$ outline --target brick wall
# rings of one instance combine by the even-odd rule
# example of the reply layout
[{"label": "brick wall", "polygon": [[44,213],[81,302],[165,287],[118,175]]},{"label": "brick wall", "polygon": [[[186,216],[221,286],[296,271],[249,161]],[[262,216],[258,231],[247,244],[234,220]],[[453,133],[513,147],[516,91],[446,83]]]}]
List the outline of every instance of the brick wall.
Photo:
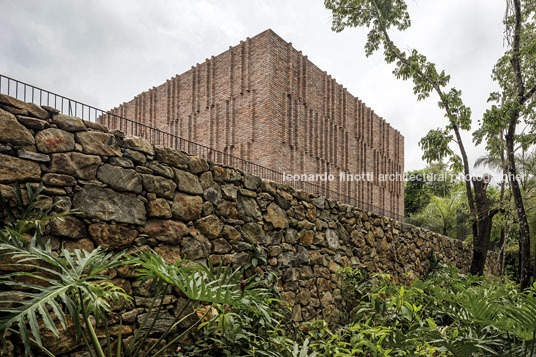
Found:
[{"label": "brick wall", "polygon": [[404,140],[402,135],[330,76],[271,30],[267,30],[220,54],[195,65],[190,70],[138,95],[132,100],[113,109],[114,113],[227,153],[279,171],[294,173],[350,173],[373,172],[376,179],[372,182],[315,182],[323,187],[403,216],[403,182],[380,182],[377,178],[380,173],[404,173]]}]

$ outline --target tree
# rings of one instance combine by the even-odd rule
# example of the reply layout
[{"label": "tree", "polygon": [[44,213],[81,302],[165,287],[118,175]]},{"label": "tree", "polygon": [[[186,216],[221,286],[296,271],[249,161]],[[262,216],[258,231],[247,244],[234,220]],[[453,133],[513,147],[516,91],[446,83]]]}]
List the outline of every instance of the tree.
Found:
[{"label": "tree", "polygon": [[[448,158],[453,169],[462,171],[465,177],[466,196],[472,221],[473,239],[473,257],[470,270],[472,274],[483,274],[489,244],[492,219],[499,210],[490,206],[486,196],[487,180],[480,178],[471,178],[468,158],[461,134],[462,130],[471,130],[471,110],[463,102],[460,91],[453,87],[448,88],[450,77],[444,71],[438,71],[435,65],[415,49],[407,52],[400,49],[390,38],[389,31],[393,27],[400,31],[410,28],[411,23],[405,0],[326,0],[325,5],[333,14],[332,30],[339,32],[348,27],[365,27],[369,29],[365,50],[367,56],[383,47],[386,62],[395,64],[394,74],[397,78],[405,80],[411,79],[414,85],[413,90],[419,100],[423,100],[435,92],[439,98],[438,106],[444,110],[447,123],[445,127],[431,130],[419,143],[424,152],[423,157],[428,163]],[[450,147],[451,142],[458,146],[459,154],[455,153]]]},{"label": "tree", "polygon": [[422,221],[421,226],[444,235],[449,235],[449,232],[456,226],[457,214],[461,206],[460,197],[461,197],[460,192],[456,192],[456,191],[445,197],[436,196],[432,196],[428,205],[418,214],[409,218],[408,221],[410,223]]},{"label": "tree", "polygon": [[407,217],[417,213],[427,206],[433,195],[443,197],[448,196],[455,186],[454,180],[451,179],[456,172],[449,172],[446,164],[442,162],[429,164],[425,169],[410,171],[406,173],[407,180],[405,181],[404,196],[405,213]]},{"label": "tree", "polygon": [[[530,234],[528,221],[525,210],[515,154],[515,147],[520,138],[517,132],[518,126],[522,120],[534,130],[533,126],[536,86],[536,69],[534,65],[536,58],[536,25],[534,21],[536,13],[536,2],[532,0],[507,0],[507,4],[504,22],[505,26],[505,41],[507,45],[507,49],[503,57],[499,59],[493,71],[493,77],[502,90],[491,94],[490,100],[496,102],[485,114],[482,121],[483,126],[488,127],[490,133],[504,130],[504,147],[507,164],[508,177],[519,225],[520,269],[520,286],[522,290],[530,285]],[[522,144],[527,145],[526,141]]]}]

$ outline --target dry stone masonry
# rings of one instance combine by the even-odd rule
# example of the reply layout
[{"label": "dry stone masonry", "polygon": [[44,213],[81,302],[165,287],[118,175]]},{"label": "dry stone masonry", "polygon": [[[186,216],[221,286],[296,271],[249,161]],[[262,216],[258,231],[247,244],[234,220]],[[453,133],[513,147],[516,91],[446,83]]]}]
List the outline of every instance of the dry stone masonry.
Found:
[{"label": "dry stone masonry", "polygon": [[[258,272],[276,272],[283,298],[293,307],[293,319],[298,321],[324,317],[335,320],[340,312],[339,284],[334,274],[340,267],[361,267],[370,272],[384,272],[401,281],[427,273],[433,257],[466,271],[471,257],[471,247],[459,241],[346,205],[255,177],[229,167],[215,165],[202,159],[167,147],[155,146],[138,137],[125,137],[120,131],[109,131],[106,127],[60,114],[52,108],[35,106],[0,94],[0,189],[3,195],[10,196],[12,183],[44,183],[42,199],[49,204],[56,201],[60,210],[76,209],[81,213],[50,222],[46,228],[46,237],[51,240],[54,248],[81,249],[91,250],[98,246],[114,249],[153,249],[171,263],[181,258],[238,267],[251,261],[251,244],[259,244],[264,250],[268,262]],[[134,296],[135,306],[125,311],[115,311],[110,320],[114,324],[122,314],[125,339],[143,317],[152,293],[150,285],[135,280],[132,268],[122,267],[110,272],[111,280]],[[52,335],[46,340],[54,353],[67,353],[76,347],[73,336],[58,342]],[[166,299],[166,315],[171,319],[177,305],[184,304],[183,298],[170,294]],[[492,274],[497,271],[496,258],[490,254],[488,269]],[[165,328],[166,319],[162,318],[157,322]],[[0,270],[10,269],[0,263]]]}]

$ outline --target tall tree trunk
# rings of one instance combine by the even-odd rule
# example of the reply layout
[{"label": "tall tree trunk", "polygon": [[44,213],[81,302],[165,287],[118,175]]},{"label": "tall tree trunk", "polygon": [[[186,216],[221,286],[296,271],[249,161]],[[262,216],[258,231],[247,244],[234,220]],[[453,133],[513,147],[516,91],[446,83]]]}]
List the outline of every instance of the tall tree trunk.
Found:
[{"label": "tall tree trunk", "polygon": [[[504,204],[505,188],[507,172],[507,165],[505,156],[504,135],[504,130],[500,130],[499,138],[500,140],[500,156],[502,172],[502,177],[500,187],[500,191],[499,208],[504,211]],[[500,235],[500,240],[499,245],[500,249],[499,256],[499,272],[500,276],[504,276],[505,264],[505,253],[507,245],[506,224],[507,219],[507,215],[505,215],[505,220],[504,224],[501,228]]]},{"label": "tall tree trunk", "polygon": [[515,119],[511,118],[508,132],[505,138],[506,140],[506,150],[508,162],[508,176],[511,190],[514,201],[515,208],[519,224],[519,231],[520,269],[520,289],[525,290],[530,284],[530,233],[519,182],[517,178],[517,172],[515,164],[514,145],[514,136],[517,119],[519,115],[518,113],[514,113]]},{"label": "tall tree trunk", "polygon": [[489,206],[489,201],[487,198],[487,186],[488,182],[480,178],[474,178],[472,179],[475,196],[476,213],[477,217],[475,222],[477,234],[473,238],[473,256],[470,268],[470,273],[474,275],[483,275],[487,256],[490,244],[490,238],[493,216],[499,211],[496,209],[490,211]]},{"label": "tall tree trunk", "polygon": [[[524,291],[530,284],[530,233],[519,182],[517,178],[517,172],[515,164],[514,145],[516,126],[520,116],[520,109],[512,111],[509,119],[509,123],[506,138],[506,151],[508,162],[508,168],[510,185],[518,218],[519,224],[520,276],[520,289]],[[521,0],[513,0],[515,21],[512,45],[512,54],[511,63],[514,73],[519,105],[522,105],[529,98],[525,94],[525,88],[521,69],[520,52],[520,42],[522,21],[521,4]]]}]

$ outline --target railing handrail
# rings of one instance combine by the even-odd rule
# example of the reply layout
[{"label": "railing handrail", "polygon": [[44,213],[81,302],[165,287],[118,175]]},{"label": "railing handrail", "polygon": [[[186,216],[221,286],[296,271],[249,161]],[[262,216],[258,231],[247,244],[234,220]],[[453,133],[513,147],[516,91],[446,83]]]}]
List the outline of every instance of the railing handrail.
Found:
[{"label": "railing handrail", "polygon": [[[81,109],[81,119],[95,122],[107,120],[110,128],[110,117],[119,122],[120,129],[125,128],[126,134],[142,136],[154,144],[160,144],[160,141],[165,142],[164,138],[168,138],[167,142],[177,149],[185,148],[186,153],[195,155],[199,152],[203,152],[206,156],[217,164],[238,163],[248,173],[256,173],[262,178],[282,183],[283,173],[277,170],[263,166],[196,142],[192,141],[145,124],[81,102],[4,75],[0,74],[0,92],[24,101],[40,105],[45,105],[43,98],[43,92],[46,96],[46,105],[53,107],[64,114],[78,116],[78,108]],[[326,196],[328,198],[352,205],[362,209],[403,221],[403,216],[355,198],[313,183],[297,181],[284,181],[287,185],[295,189]],[[7,91],[3,91],[6,87],[2,85],[3,81],[7,82]],[[65,100],[68,105],[68,113],[64,109]],[[28,97],[28,89],[31,89],[31,101]],[[34,97],[37,90],[39,97],[39,101]],[[216,162],[218,157],[224,158],[220,162]],[[16,85],[13,91],[11,87],[12,82]],[[19,85],[21,88],[22,93],[19,93]],[[86,110],[88,117],[84,118]],[[55,103],[51,103],[51,96]],[[128,132],[129,125],[132,132]],[[59,105],[57,99],[61,100]]]}]

